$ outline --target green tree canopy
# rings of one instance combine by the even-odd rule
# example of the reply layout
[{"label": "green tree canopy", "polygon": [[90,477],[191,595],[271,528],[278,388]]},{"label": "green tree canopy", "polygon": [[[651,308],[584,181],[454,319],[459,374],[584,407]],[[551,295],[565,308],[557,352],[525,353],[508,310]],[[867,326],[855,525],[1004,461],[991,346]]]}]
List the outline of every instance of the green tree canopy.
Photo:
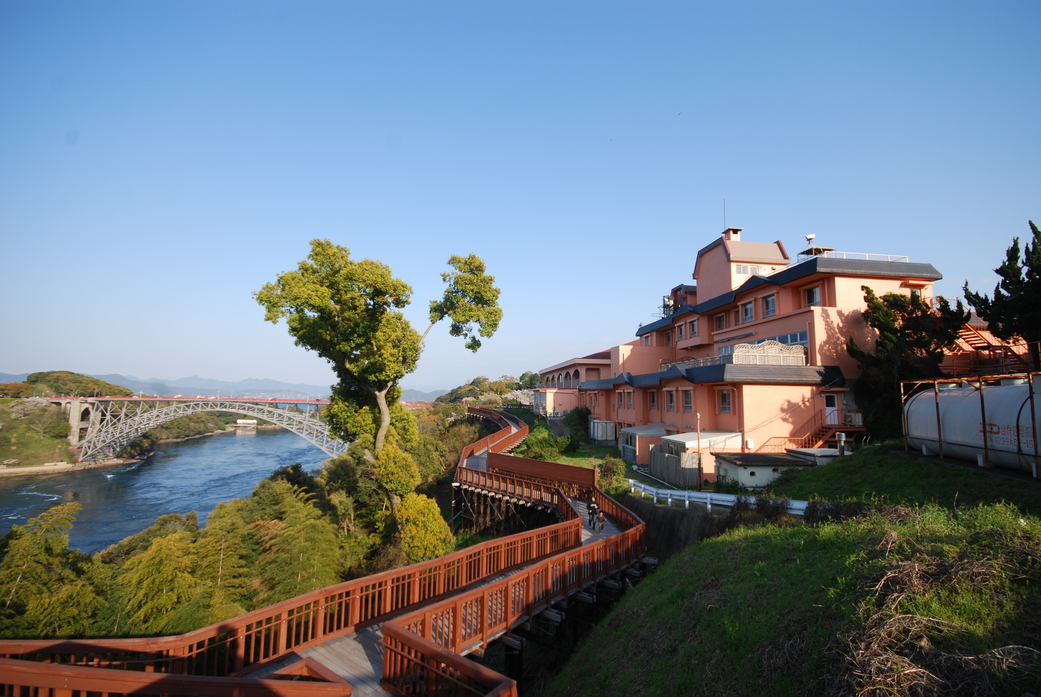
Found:
[{"label": "green tree canopy", "polygon": [[[281,274],[274,283],[265,284],[254,297],[266,309],[266,320],[276,322],[284,318],[297,344],[316,352],[331,362],[338,378],[332,400],[348,405],[346,412],[376,406],[380,419],[374,442],[374,451],[382,450],[391,422],[390,406],[400,396],[399,380],[415,370],[422,348],[423,339],[399,311],[410,303],[412,287],[393,276],[389,267],[375,260],[352,260],[348,249],[325,240],[313,240],[308,258],[299,263],[297,270]],[[473,254],[466,257],[451,256],[448,263],[454,270],[441,275],[448,286],[442,298],[430,304],[430,328],[446,317],[451,320],[450,334],[466,338],[466,346],[475,352],[481,345],[480,337],[492,337],[502,316],[493,277],[486,275],[484,263]],[[345,438],[357,435],[341,430],[350,418],[332,424]]]},{"label": "green tree canopy", "polygon": [[413,492],[405,496],[396,513],[402,549],[410,562],[414,563],[442,556],[452,550],[453,536],[441,514],[435,501],[423,495]]},{"label": "green tree canopy", "polygon": [[[80,507],[76,502],[51,508],[22,526],[14,526],[3,542],[3,557],[0,561],[0,617],[3,627],[0,634],[7,636],[67,636],[85,634],[103,602],[79,576],[76,569],[86,560],[79,553],[68,550],[69,533]],[[64,610],[70,601],[75,607]]]},{"label": "green tree canopy", "polygon": [[1020,240],[1017,236],[1006,252],[1006,259],[994,272],[1001,278],[995,287],[993,297],[970,291],[967,281],[964,286],[964,294],[968,303],[981,318],[988,322],[988,329],[996,336],[1005,340],[1020,338],[1029,343],[1036,367],[1039,352],[1038,344],[1041,340],[1041,232],[1033,222],[1029,222],[1032,237],[1021,253]]},{"label": "green tree canopy", "polygon": [[946,300],[941,298],[936,312],[916,295],[889,293],[879,297],[868,286],[863,286],[866,305],[863,315],[866,323],[878,333],[873,349],[862,348],[850,337],[847,343],[847,351],[858,363],[861,374],[854,388],[858,404],[864,409],[866,425],[873,434],[880,436],[899,436],[902,431],[901,381],[939,377],[945,350],[953,346],[959,330],[969,317],[959,300],[953,309]]},{"label": "green tree canopy", "polygon": [[99,379],[86,376],[67,371],[48,371],[33,373],[27,376],[24,382],[49,390],[56,395],[77,396],[132,396],[133,392],[126,388],[115,385]]}]

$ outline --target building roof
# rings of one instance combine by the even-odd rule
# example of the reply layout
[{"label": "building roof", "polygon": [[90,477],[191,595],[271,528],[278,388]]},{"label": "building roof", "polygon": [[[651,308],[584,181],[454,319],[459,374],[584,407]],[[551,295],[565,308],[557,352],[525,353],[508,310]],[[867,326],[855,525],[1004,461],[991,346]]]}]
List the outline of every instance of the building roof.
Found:
[{"label": "building roof", "polygon": [[742,467],[811,467],[816,465],[811,461],[785,454],[748,452],[743,453],[733,452],[714,453],[715,458]]},{"label": "building roof", "polygon": [[[702,431],[700,434],[700,441],[702,449],[707,449],[711,450],[715,447],[726,447],[727,442],[736,439],[737,444],[740,444],[742,435],[740,432],[730,431]],[[699,440],[699,434],[696,432],[685,432],[663,436],[662,441],[680,443],[687,447],[692,445],[696,447]]]},{"label": "building roof", "polygon": [[611,354],[610,350],[605,350],[579,358],[573,358],[568,360],[540,370],[539,374],[554,372],[565,368],[569,368],[583,362],[601,364],[610,364],[611,360]]},{"label": "building roof", "polygon": [[654,423],[637,426],[622,428],[620,432],[634,435],[640,437],[653,437],[664,436],[665,432],[665,425],[661,423]]},{"label": "building roof", "polygon": [[[850,259],[817,256],[767,276],[754,275],[736,289],[719,295],[693,306],[687,305],[680,306],[670,315],[647,325],[640,326],[635,335],[640,336],[670,326],[678,315],[689,313],[705,314],[736,302],[737,296],[765,285],[776,286],[786,285],[817,274],[886,278],[907,278],[929,281],[942,280],[942,275],[931,264],[889,261]],[[765,244],[747,242],[735,243],[729,244]]]},{"label": "building roof", "polygon": [[628,372],[624,372],[615,377],[592,381],[588,381],[582,382],[579,386],[579,390],[601,390],[612,389],[617,386],[626,385],[637,387],[652,387],[660,384],[660,377],[661,373],[653,373],[634,375]]},{"label": "building roof", "polygon": [[803,384],[836,387],[845,386],[845,377],[838,366],[800,366],[778,365],[723,364],[693,368],[686,368],[680,365],[674,365],[662,372],[634,375],[627,372],[612,378],[582,382],[579,386],[579,391],[610,390],[622,385],[637,387],[651,387],[660,386],[663,380],[682,379],[694,384],[730,383],[737,384]]},{"label": "building roof", "polygon": [[699,367],[684,367],[680,365],[673,365],[667,370],[659,374],[659,380],[683,379],[694,384],[729,383],[740,384],[804,384],[837,387],[846,385],[844,376],[839,366],[808,366],[731,364],[724,364]]},{"label": "building roof", "polygon": [[781,241],[776,241],[771,243],[736,240],[732,239],[728,240],[722,235],[698,251],[695,263],[696,270],[702,256],[709,251],[719,245],[723,245],[726,256],[729,261],[752,263],[787,264],[790,260]]}]

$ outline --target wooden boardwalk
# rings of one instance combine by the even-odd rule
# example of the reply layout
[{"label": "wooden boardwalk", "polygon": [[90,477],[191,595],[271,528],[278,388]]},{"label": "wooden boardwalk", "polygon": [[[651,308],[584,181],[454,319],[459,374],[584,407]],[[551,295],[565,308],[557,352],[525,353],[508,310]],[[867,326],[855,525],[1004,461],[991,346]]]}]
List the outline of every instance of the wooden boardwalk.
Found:
[{"label": "wooden boardwalk", "polygon": [[[279,663],[270,665],[250,675],[260,678],[282,667],[307,657],[317,661],[352,684],[354,697],[380,697],[393,694],[382,689],[380,682],[383,667],[382,624],[380,623],[351,634],[336,638],[288,657]],[[582,540],[584,546],[621,533],[610,519],[606,520],[603,531],[597,531],[588,525],[588,502],[577,499],[570,499],[582,518],[583,525]],[[465,467],[487,471],[487,453],[481,453],[467,459]],[[485,579],[485,583],[493,583],[507,574]]]}]

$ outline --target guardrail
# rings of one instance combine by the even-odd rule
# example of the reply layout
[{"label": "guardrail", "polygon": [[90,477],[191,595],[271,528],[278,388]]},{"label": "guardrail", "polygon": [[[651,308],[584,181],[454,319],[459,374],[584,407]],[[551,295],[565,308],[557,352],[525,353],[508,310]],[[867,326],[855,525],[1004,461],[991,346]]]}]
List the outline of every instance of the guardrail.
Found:
[{"label": "guardrail", "polygon": [[[690,503],[704,504],[710,513],[713,505],[732,508],[739,499],[749,501],[754,508],[756,498],[754,494],[746,495],[734,495],[719,493],[669,489],[660,489],[629,479],[630,492],[639,492],[643,495],[652,495],[656,504],[661,499],[671,506],[673,502],[683,501],[685,508],[689,508]],[[808,502],[797,500],[787,500],[788,512],[797,515],[804,515]]]}]

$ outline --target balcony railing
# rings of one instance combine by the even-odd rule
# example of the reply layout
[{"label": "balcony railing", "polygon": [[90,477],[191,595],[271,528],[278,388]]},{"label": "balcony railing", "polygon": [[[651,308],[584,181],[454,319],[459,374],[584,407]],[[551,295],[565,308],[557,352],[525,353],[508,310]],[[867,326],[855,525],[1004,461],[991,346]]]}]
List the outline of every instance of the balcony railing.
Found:
[{"label": "balcony railing", "polygon": [[794,345],[782,344],[776,341],[765,341],[758,344],[739,344],[734,346],[733,354],[676,362],[664,363],[659,366],[659,371],[663,372],[675,366],[685,369],[727,364],[772,365],[790,365],[803,366],[807,365],[806,348],[800,345]]},{"label": "balcony railing", "polygon": [[909,263],[909,257],[901,255],[891,255],[879,254],[846,252],[831,250],[820,250],[820,253],[814,254],[799,254],[796,263],[801,263],[810,259],[819,257],[826,258],[852,260]]}]

